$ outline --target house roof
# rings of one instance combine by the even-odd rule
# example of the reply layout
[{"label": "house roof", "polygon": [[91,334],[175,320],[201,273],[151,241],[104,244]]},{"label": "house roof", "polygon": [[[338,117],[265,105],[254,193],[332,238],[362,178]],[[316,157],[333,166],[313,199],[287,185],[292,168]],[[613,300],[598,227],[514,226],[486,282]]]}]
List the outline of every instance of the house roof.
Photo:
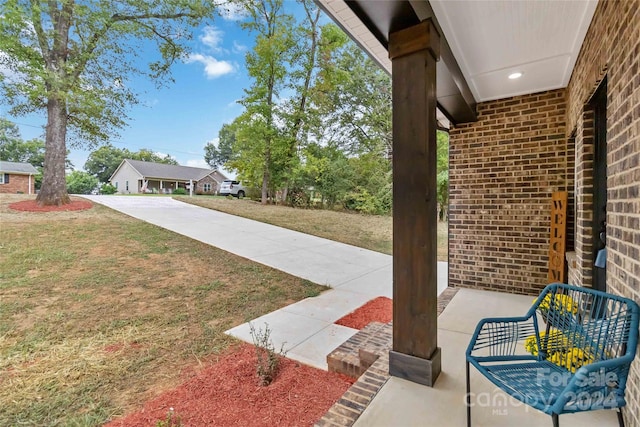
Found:
[{"label": "house roof", "polygon": [[125,162],[129,164],[144,178],[153,178],[171,180],[189,181],[190,180],[197,181],[209,175],[213,174],[214,179],[221,177],[223,181],[226,177],[216,170],[193,167],[141,161],[129,159],[125,159],[114,173],[110,179],[111,180]]},{"label": "house roof", "polygon": [[15,174],[30,175],[39,174],[38,170],[32,165],[28,163],[18,162],[0,161],[0,172]]},{"label": "house roof", "polygon": [[[475,103],[565,87],[568,83],[578,54],[598,1],[592,0],[569,2],[544,1],[528,2],[516,2],[417,0],[378,1],[355,0],[315,0],[331,17],[385,69],[391,74],[391,63],[387,53],[389,33],[414,25],[430,17],[441,36],[441,60],[437,64],[436,80],[439,109],[455,123],[463,123],[474,119],[468,108],[475,110]],[[522,72],[522,78],[511,80],[507,77],[514,72]]]}]

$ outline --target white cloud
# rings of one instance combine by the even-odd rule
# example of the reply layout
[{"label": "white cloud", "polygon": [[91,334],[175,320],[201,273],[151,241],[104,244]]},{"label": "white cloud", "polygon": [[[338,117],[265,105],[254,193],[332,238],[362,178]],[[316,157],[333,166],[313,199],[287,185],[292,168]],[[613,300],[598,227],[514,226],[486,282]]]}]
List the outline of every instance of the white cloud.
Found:
[{"label": "white cloud", "polygon": [[221,45],[223,38],[224,32],[212,26],[207,26],[203,28],[203,33],[200,37],[201,42],[210,48],[215,52],[219,52],[222,51]]},{"label": "white cloud", "polygon": [[217,8],[217,12],[223,19],[231,21],[236,21],[243,20],[247,15],[246,9],[239,4],[235,3],[230,0],[215,0],[213,1]]},{"label": "white cloud", "polygon": [[215,137],[205,143],[203,146],[204,149],[207,145],[212,144],[216,146],[217,148],[219,141],[219,137]]},{"label": "white cloud", "polygon": [[235,70],[234,66],[228,61],[220,61],[211,56],[207,55],[197,54],[189,54],[185,60],[185,63],[202,63],[205,67],[205,73],[208,79],[212,79],[234,72]]},{"label": "white cloud", "polygon": [[231,102],[226,105],[226,109],[229,109],[241,106],[240,102],[241,100],[239,99],[237,99]]},{"label": "white cloud", "polygon": [[153,107],[159,104],[160,102],[161,101],[157,98],[153,98],[143,102],[142,104],[147,107]]},{"label": "white cloud", "polygon": [[204,159],[191,159],[186,161],[186,166],[192,167],[196,167],[201,168],[210,169],[210,167],[206,162]]},{"label": "white cloud", "polygon": [[233,50],[232,48],[233,53],[242,53],[248,50],[247,46],[244,45],[234,40],[233,43]]}]

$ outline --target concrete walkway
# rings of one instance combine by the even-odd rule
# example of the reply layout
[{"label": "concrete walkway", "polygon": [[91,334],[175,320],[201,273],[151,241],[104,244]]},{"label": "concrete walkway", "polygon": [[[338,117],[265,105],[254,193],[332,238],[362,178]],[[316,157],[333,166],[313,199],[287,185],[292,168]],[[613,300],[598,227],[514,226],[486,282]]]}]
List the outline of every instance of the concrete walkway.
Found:
[{"label": "concrete walkway", "polygon": [[[272,331],[273,344],[279,349],[283,342],[288,357],[319,368],[326,369],[326,355],[353,335],[357,330],[333,324],[338,319],[378,296],[392,297],[392,257],[387,255],[318,237],[176,201],[168,197],[130,196],[83,196],[90,200],[126,214],[254,261],[299,277],[334,288],[316,297],[308,298],[251,321],[256,328],[263,328],[266,322]],[[244,341],[251,342],[248,322],[226,332]],[[447,263],[438,262],[438,295],[447,287]]]}]

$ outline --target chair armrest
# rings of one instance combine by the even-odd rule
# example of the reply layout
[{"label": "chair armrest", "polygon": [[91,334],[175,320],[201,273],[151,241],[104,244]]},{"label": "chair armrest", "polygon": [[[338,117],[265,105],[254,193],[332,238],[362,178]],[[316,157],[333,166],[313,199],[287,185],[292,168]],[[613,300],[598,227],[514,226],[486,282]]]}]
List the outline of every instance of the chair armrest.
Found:
[{"label": "chair armrest", "polygon": [[[517,348],[517,343],[524,340],[531,335],[538,335],[537,319],[534,311],[522,317],[494,318],[487,318],[483,319],[479,322],[471,339],[466,353],[467,359],[471,358],[478,359],[485,359],[497,361],[504,356],[514,356]],[[488,356],[479,356],[472,354],[480,350],[488,351]],[[530,359],[536,357],[528,356],[522,356],[523,359]]]}]

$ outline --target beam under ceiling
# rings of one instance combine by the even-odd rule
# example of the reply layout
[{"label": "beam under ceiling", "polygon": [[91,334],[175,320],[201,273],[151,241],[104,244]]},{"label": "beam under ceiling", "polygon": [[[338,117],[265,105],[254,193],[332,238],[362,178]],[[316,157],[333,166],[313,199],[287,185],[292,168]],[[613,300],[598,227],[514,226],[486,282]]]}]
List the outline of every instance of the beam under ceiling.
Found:
[{"label": "beam under ceiling", "polygon": [[[383,0],[379,1],[355,0],[316,0],[317,4],[359,45],[385,70],[391,74],[391,63],[387,55],[389,33],[410,27],[430,17],[441,36],[441,60],[436,64],[437,80],[437,93],[438,109],[454,124],[477,121],[476,102],[446,40],[428,1],[424,0]],[[444,122],[441,117],[438,122]]]}]

